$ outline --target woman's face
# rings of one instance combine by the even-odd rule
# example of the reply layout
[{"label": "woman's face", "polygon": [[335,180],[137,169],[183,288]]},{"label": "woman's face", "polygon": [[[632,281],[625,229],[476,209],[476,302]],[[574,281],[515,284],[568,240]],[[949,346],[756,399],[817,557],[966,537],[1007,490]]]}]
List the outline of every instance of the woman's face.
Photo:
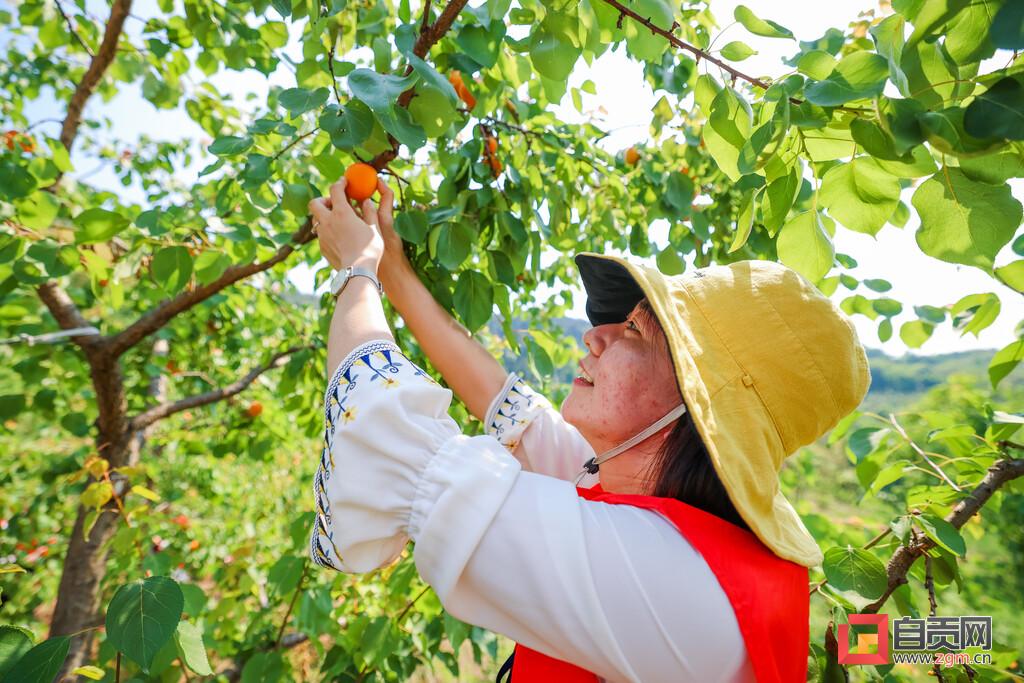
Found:
[{"label": "woman's face", "polygon": [[[682,401],[665,337],[654,315],[646,316],[638,304],[623,323],[594,326],[582,337],[590,353],[580,362],[593,380],[592,385],[575,380],[560,410],[564,418],[578,429],[598,454],[622,443],[665,415]],[[674,421],[641,443],[601,464],[599,474],[602,487],[605,491],[623,493],[645,493],[645,468],[672,427]]]}]

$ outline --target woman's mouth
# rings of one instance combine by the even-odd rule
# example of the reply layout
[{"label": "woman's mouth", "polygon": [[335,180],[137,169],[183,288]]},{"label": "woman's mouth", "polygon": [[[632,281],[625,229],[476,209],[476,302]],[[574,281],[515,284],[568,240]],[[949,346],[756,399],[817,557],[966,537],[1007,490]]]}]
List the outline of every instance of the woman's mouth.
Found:
[{"label": "woman's mouth", "polygon": [[593,382],[587,372],[583,369],[581,364],[580,369],[581,371],[579,375],[575,378],[573,383],[583,386],[593,386]]}]

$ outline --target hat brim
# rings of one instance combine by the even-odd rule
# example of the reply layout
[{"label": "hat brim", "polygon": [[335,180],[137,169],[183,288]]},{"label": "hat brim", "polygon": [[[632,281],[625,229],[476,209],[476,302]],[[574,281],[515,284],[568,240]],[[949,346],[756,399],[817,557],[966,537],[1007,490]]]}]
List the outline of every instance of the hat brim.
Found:
[{"label": "hat brim", "polygon": [[[752,435],[749,426],[744,434],[730,433],[747,423],[742,415],[725,414],[717,415],[708,389],[690,345],[694,344],[699,353],[699,340],[690,339],[666,283],[667,277],[655,269],[636,265],[621,257],[581,251],[574,256],[587,294],[586,313],[593,326],[623,322],[641,299],[647,298],[666,333],[679,389],[713,465],[734,506],[755,535],[778,556],[808,567],[820,566],[823,558],[820,548],[795,509],[778,487],[777,476],[770,492],[762,488],[763,482],[752,480],[747,462]],[[777,438],[766,433],[761,442],[766,450],[772,448]],[[753,490],[761,491],[755,498],[750,495]],[[731,387],[722,387],[727,393]]]},{"label": "hat brim", "polygon": [[593,326],[622,323],[646,294],[625,266],[618,262],[604,258],[591,256],[585,253],[579,253],[574,258],[587,296],[586,307],[586,315]]}]

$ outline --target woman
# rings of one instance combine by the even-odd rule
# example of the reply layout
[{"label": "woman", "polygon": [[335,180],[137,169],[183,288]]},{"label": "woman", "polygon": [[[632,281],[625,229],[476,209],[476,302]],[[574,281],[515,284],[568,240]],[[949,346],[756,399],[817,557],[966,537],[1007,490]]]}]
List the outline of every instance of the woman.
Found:
[{"label": "woman", "polygon": [[[616,257],[585,253],[576,256],[588,297],[588,354],[560,412],[501,366],[434,302],[408,266],[392,226],[392,192],[381,182],[379,210],[368,199],[356,211],[348,204],[343,179],[310,205],[323,254],[336,270],[354,265],[364,277],[348,278],[337,297],[327,345],[330,380],[325,397],[325,445],[313,487],[318,512],[310,552],[317,563],[345,572],[366,572],[392,563],[414,539],[416,566],[451,615],[516,640],[510,678],[516,683],[543,681],[804,681],[808,650],[808,570],[822,561],[819,548],[778,488],[777,472],[786,456],[822,435],[859,404],[871,382],[866,359],[849,319],[807,282],[780,264],[748,260],[672,278]],[[375,274],[426,353],[453,389],[440,386],[399,350],[384,318]],[[485,435],[467,437],[447,413],[454,390],[486,425]]]}]

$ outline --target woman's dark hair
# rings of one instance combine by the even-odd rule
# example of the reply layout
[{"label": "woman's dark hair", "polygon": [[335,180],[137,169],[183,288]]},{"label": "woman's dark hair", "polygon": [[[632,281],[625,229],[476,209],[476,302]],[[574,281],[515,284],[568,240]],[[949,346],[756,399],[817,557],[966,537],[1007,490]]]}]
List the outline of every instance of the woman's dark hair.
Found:
[{"label": "woman's dark hair", "polygon": [[[654,485],[648,495],[673,498],[705,511],[749,531],[749,527],[735,508],[711,462],[710,457],[688,409],[674,424],[662,445],[647,468],[648,482],[653,481]],[[660,334],[668,351],[667,338],[648,300],[644,298],[639,304],[638,321],[641,325]]]}]

